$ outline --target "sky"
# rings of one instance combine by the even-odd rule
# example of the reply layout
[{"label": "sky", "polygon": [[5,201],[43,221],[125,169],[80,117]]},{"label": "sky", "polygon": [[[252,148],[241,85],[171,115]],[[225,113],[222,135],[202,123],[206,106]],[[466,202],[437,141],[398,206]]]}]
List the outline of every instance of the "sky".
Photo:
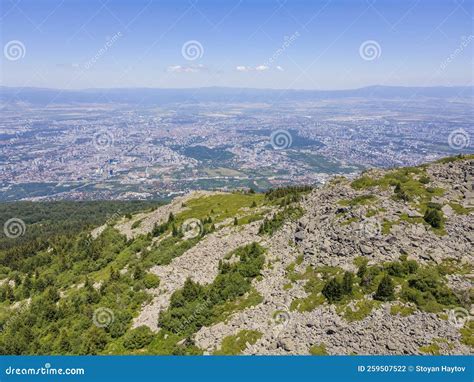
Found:
[{"label": "sky", "polygon": [[171,88],[220,86],[289,89],[347,89],[375,85],[426,86],[456,86],[473,84],[474,33],[473,28],[474,0],[272,0],[214,0],[210,1],[182,0],[169,1],[149,0],[0,0],[1,51],[0,86],[63,88],[67,89],[145,87]]}]

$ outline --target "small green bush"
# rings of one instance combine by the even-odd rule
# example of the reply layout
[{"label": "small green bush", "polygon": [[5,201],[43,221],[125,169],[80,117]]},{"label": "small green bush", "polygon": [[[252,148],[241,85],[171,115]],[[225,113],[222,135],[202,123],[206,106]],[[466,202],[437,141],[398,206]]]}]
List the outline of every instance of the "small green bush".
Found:
[{"label": "small green bush", "polygon": [[343,296],[343,289],[342,284],[338,282],[336,278],[332,278],[325,284],[322,290],[322,293],[327,299],[330,303],[341,300]]},{"label": "small green bush", "polygon": [[159,286],[160,282],[160,281],[159,277],[153,274],[149,273],[148,273],[144,276],[143,280],[144,284],[147,289],[156,288]]},{"label": "small green bush", "polygon": [[394,284],[390,276],[386,275],[385,275],[382,279],[379,284],[376,292],[374,296],[374,299],[382,301],[390,301],[394,299]]},{"label": "small green bush", "polygon": [[123,344],[126,349],[133,350],[140,349],[149,344],[153,339],[154,335],[148,326],[143,325],[131,330],[127,332],[124,336]]}]

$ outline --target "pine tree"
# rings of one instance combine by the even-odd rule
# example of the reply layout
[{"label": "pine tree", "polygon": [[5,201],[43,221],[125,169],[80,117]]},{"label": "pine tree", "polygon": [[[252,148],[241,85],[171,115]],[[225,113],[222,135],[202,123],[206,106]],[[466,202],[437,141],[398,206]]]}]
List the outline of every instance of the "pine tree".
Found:
[{"label": "pine tree", "polygon": [[332,303],[341,299],[343,295],[343,292],[341,284],[334,278],[333,278],[327,282],[323,288],[322,293],[327,299],[330,303]]},{"label": "pine tree", "polygon": [[133,278],[136,280],[138,280],[144,277],[145,273],[143,269],[140,265],[137,265],[134,270],[133,274]]},{"label": "pine tree", "polygon": [[390,276],[386,275],[385,275],[382,279],[379,284],[376,292],[374,296],[375,300],[386,301],[390,301],[394,299],[394,284]]},{"label": "pine tree", "polygon": [[424,220],[434,228],[440,228],[442,224],[442,216],[441,212],[437,209],[433,208],[428,208],[425,213],[424,218]]},{"label": "pine tree", "polygon": [[359,268],[357,272],[357,276],[361,279],[363,279],[367,271],[367,264],[364,262]]},{"label": "pine tree", "polygon": [[179,234],[179,232],[176,226],[173,223],[172,230],[172,235],[173,237],[177,237]]},{"label": "pine tree", "polygon": [[353,290],[353,274],[350,272],[346,271],[344,274],[342,284],[342,289],[344,294],[351,294]]},{"label": "pine tree", "polygon": [[114,267],[111,267],[110,270],[110,279],[111,281],[115,281],[119,279],[120,277],[120,273],[116,271]]},{"label": "pine tree", "polygon": [[15,300],[15,298],[13,290],[11,286],[10,286],[8,282],[6,285],[5,296],[5,300],[10,301],[8,302],[13,303]]}]

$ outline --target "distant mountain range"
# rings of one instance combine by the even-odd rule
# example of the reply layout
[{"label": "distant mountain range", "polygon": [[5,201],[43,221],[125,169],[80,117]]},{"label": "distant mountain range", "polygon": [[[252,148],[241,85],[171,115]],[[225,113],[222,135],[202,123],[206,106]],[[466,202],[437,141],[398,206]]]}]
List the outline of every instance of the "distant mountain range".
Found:
[{"label": "distant mountain range", "polygon": [[97,103],[116,103],[150,105],[155,105],[175,103],[220,102],[269,102],[306,101],[328,99],[361,98],[374,99],[445,98],[474,98],[474,86],[437,87],[371,86],[357,89],[343,90],[293,90],[215,87],[174,89],[140,88],[89,89],[77,90],[67,90],[43,88],[36,88],[0,87],[0,103],[11,103],[24,102],[38,105],[72,103],[86,104]]}]

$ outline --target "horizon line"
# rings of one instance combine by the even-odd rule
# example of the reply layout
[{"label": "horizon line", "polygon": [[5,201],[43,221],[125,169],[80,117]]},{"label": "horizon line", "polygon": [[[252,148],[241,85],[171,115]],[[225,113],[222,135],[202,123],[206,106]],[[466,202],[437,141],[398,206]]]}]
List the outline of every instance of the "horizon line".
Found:
[{"label": "horizon line", "polygon": [[313,89],[291,88],[273,88],[251,87],[218,86],[186,87],[100,87],[78,88],[73,88],[69,89],[65,88],[31,86],[14,86],[0,85],[0,89],[27,89],[44,90],[67,91],[80,91],[103,90],[188,90],[211,89],[222,89],[245,90],[280,91],[289,91],[312,92],[317,91],[326,92],[350,91],[374,88],[383,88],[430,89],[443,88],[447,89],[460,88],[474,88],[474,84],[462,85],[434,85],[430,86],[390,85],[385,85],[375,84],[354,88],[328,89]]}]

